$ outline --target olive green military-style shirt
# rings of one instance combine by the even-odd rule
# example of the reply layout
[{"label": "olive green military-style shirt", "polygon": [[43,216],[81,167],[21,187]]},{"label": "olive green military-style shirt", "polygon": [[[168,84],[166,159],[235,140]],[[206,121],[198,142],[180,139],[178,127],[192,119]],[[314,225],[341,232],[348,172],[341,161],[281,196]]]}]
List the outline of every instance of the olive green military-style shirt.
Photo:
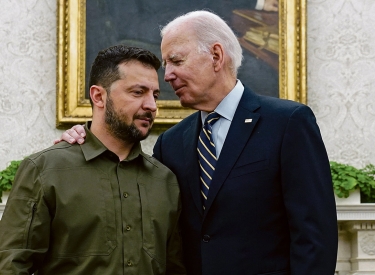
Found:
[{"label": "olive green military-style shirt", "polygon": [[25,159],[19,167],[0,225],[0,274],[41,274],[56,275],[64,274],[75,275],[117,275],[186,274],[181,262],[181,243],[177,224],[181,209],[178,184],[175,175],[161,163],[142,152],[140,143],[135,145],[127,158],[122,161],[110,151],[88,130],[86,125],[87,138],[83,145],[62,142]]}]

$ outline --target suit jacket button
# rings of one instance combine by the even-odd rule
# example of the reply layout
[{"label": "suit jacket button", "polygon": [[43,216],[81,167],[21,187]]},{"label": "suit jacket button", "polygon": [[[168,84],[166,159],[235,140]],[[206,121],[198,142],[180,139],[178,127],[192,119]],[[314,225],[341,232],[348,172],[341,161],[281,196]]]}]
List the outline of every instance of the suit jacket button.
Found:
[{"label": "suit jacket button", "polygon": [[203,242],[204,242],[208,243],[210,240],[210,236],[208,235],[204,235],[203,238]]}]

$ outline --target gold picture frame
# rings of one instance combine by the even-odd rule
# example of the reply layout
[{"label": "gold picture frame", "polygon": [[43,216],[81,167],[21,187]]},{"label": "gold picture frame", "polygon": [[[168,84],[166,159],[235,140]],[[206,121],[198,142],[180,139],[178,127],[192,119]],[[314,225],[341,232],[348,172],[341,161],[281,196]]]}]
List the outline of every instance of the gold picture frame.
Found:
[{"label": "gold picture frame", "polygon": [[[91,118],[92,112],[89,101],[85,96],[85,77],[86,21],[86,0],[58,0],[58,44],[57,67],[57,90],[56,127],[61,128],[69,127],[74,124],[81,124]],[[306,88],[306,0],[279,0],[279,97],[296,101],[306,104],[307,93]],[[177,123],[194,111],[180,106],[179,100],[159,100],[155,126],[162,128],[168,127]]]}]

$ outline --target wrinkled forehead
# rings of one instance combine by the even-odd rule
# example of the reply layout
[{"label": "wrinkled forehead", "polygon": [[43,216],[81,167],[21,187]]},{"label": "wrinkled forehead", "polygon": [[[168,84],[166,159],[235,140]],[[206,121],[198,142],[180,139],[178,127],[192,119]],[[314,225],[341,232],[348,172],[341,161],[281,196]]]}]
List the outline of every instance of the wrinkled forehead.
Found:
[{"label": "wrinkled forehead", "polygon": [[162,39],[161,46],[162,59],[164,60],[172,57],[177,54],[181,54],[183,52],[192,50],[197,48],[197,39],[193,32],[189,31],[183,31],[185,30],[178,31],[174,29],[166,33]]}]

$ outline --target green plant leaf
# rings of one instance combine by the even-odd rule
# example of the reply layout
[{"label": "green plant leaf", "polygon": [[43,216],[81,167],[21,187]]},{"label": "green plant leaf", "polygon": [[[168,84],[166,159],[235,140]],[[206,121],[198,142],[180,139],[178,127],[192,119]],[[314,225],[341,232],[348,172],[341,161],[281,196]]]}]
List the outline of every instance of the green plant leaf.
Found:
[{"label": "green plant leaf", "polygon": [[358,182],[355,178],[351,177],[344,177],[344,180],[341,185],[345,190],[351,190],[355,188]]},{"label": "green plant leaf", "polygon": [[363,169],[358,169],[352,166],[331,161],[330,163],[331,173],[334,191],[337,196],[341,198],[349,196],[349,191],[359,188],[361,192],[361,197],[363,202],[375,202],[375,166],[371,164],[366,165]]},{"label": "green plant leaf", "polygon": [[2,202],[1,198],[3,191],[8,191],[11,189],[14,179],[15,175],[22,160],[13,160],[15,161],[11,161],[10,163],[4,170],[0,171],[0,202]]}]

